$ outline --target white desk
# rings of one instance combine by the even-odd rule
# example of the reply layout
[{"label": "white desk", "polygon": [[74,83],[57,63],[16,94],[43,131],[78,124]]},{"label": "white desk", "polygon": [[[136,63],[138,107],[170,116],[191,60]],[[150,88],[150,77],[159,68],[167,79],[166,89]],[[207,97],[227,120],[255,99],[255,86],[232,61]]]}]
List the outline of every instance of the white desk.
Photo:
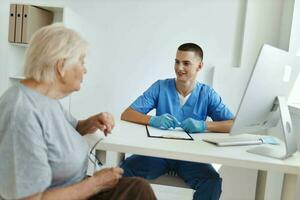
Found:
[{"label": "white desk", "polygon": [[[278,160],[257,155],[246,152],[246,150],[254,146],[221,147],[217,147],[211,144],[202,141],[201,139],[212,136],[213,134],[222,137],[228,137],[226,134],[222,135],[214,133],[204,134],[193,134],[194,141],[185,140],[163,139],[151,138],[147,137],[145,126],[122,121],[118,121],[116,126],[112,134],[104,139],[97,145],[96,149],[121,153],[128,153],[151,156],[198,162],[215,163],[231,166],[262,170],[283,173],[287,175],[284,180],[282,199],[295,199],[296,191],[295,187],[297,179],[297,175],[300,175],[300,153],[298,152],[292,157],[285,160]],[[261,177],[258,181],[265,181]],[[259,193],[256,199],[259,199]]]}]

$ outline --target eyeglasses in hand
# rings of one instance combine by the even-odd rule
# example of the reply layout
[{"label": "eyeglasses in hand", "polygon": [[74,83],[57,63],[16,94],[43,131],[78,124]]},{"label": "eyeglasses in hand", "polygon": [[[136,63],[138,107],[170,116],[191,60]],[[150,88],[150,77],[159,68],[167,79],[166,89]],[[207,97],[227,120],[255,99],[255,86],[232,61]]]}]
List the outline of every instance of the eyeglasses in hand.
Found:
[{"label": "eyeglasses in hand", "polygon": [[96,165],[101,166],[103,166],[102,162],[100,160],[94,152],[95,148],[98,144],[99,142],[103,140],[103,138],[100,138],[93,146],[90,151],[89,154],[89,159],[96,167]]}]

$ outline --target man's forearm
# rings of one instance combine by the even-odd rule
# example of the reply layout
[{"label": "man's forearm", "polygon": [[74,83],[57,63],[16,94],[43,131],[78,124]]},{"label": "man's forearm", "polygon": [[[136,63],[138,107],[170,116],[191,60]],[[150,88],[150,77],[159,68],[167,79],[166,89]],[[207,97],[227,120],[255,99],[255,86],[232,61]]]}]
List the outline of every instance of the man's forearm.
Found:
[{"label": "man's forearm", "polygon": [[145,125],[149,124],[149,121],[151,117],[150,115],[145,115],[134,110],[129,107],[130,108],[128,108],[122,113],[121,118],[123,120],[132,122],[140,124],[145,124]]},{"label": "man's forearm", "polygon": [[206,122],[207,130],[207,131],[212,132],[229,133],[230,130],[233,124],[233,120],[228,120],[224,121],[220,121]]}]

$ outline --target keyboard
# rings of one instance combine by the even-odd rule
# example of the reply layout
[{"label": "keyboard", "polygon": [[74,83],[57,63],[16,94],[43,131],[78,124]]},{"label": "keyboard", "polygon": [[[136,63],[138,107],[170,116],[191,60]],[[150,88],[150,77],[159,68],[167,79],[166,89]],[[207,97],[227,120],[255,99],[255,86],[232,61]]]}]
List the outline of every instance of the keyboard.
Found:
[{"label": "keyboard", "polygon": [[233,137],[229,136],[231,137],[221,138],[209,138],[203,139],[203,141],[214,144],[218,146],[234,146],[251,145],[255,145],[262,144],[263,142],[262,140],[258,138],[248,137]]}]

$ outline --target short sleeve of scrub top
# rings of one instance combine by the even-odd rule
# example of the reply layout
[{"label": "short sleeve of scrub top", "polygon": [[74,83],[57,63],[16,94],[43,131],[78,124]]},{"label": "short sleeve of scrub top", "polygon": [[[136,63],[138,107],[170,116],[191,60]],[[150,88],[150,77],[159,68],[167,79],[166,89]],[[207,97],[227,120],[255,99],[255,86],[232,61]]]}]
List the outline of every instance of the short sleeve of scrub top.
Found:
[{"label": "short sleeve of scrub top", "polygon": [[158,100],[159,95],[160,87],[159,81],[157,81],[153,84],[140,96],[130,105],[130,109],[131,108],[136,111],[141,113],[146,114],[152,110],[152,109],[156,108]]},{"label": "short sleeve of scrub top", "polygon": [[210,116],[211,117],[213,121],[217,121],[230,120],[234,118],[234,116],[231,112],[226,106],[223,102],[220,96],[216,93],[214,89],[211,88],[211,90],[209,94],[208,116]]}]

